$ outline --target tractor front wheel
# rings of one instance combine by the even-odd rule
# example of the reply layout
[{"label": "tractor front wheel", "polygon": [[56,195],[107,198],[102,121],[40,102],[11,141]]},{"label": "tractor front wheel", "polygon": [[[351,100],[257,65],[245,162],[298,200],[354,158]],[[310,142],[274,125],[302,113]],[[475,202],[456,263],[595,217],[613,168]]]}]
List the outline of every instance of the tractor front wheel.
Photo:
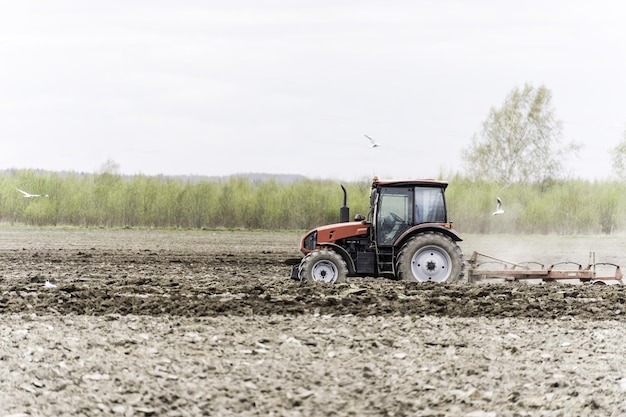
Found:
[{"label": "tractor front wheel", "polygon": [[439,283],[456,281],[462,279],[465,266],[461,249],[452,239],[442,234],[434,232],[419,233],[409,240],[402,248],[399,253],[396,264],[396,270],[399,278],[406,281],[433,282]]},{"label": "tractor front wheel", "polygon": [[307,254],[301,261],[298,274],[301,281],[320,281],[330,283],[339,283],[345,281],[348,273],[348,269],[346,263],[340,255],[333,251],[329,250],[316,250]]}]

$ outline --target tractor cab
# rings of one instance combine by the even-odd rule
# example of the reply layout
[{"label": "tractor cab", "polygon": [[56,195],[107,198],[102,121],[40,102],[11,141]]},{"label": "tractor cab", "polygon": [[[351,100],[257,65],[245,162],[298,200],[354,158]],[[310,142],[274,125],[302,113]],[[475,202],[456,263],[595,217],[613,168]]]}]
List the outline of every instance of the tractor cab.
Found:
[{"label": "tractor cab", "polygon": [[371,199],[373,212],[375,241],[378,246],[392,246],[401,235],[408,229],[413,226],[425,223],[447,224],[446,210],[444,193],[448,183],[439,182],[415,183],[392,183],[382,184],[372,189]]}]

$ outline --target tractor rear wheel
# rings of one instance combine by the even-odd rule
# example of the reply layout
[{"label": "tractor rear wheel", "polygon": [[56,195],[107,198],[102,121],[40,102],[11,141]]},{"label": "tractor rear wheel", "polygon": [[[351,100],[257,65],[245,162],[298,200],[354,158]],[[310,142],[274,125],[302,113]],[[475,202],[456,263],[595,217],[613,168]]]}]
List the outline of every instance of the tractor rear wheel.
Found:
[{"label": "tractor rear wheel", "polygon": [[301,261],[298,274],[301,281],[320,281],[330,283],[339,283],[345,281],[348,273],[348,269],[346,263],[340,255],[333,251],[329,250],[316,250],[307,254]]},{"label": "tractor rear wheel", "polygon": [[433,282],[439,283],[446,282],[453,282],[463,278],[465,265],[460,247],[450,238],[440,233],[432,232],[425,232],[412,237],[401,249],[397,258],[396,269],[399,278],[406,281]]}]

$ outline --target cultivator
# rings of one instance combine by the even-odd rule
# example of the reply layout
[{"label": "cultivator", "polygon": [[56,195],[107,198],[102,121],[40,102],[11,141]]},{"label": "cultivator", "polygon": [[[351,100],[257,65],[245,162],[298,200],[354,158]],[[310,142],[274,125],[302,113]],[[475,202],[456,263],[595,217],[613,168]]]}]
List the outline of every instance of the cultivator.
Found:
[{"label": "cultivator", "polygon": [[477,282],[487,280],[514,281],[534,281],[551,282],[562,281],[569,282],[576,281],[586,283],[605,285],[610,284],[622,284],[623,275],[619,266],[615,264],[602,262],[595,263],[595,253],[590,253],[590,261],[586,267],[574,262],[563,262],[554,264],[547,267],[537,262],[530,262],[514,263],[476,252],[474,252],[468,262],[469,266],[467,276],[469,282]]}]

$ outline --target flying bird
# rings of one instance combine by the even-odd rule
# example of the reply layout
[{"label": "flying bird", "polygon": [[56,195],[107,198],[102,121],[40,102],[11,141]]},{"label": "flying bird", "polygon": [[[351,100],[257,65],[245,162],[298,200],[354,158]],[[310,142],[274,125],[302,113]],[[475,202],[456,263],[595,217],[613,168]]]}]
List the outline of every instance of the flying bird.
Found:
[{"label": "flying bird", "polygon": [[497,206],[496,211],[491,214],[494,215],[499,215],[504,213],[502,202],[500,198],[498,196],[497,198]]},{"label": "flying bird", "polygon": [[371,143],[369,147],[371,148],[375,148],[381,146],[381,145],[374,140],[374,139],[367,135],[364,135]]},{"label": "flying bird", "polygon": [[25,198],[31,198],[44,197],[48,197],[48,195],[31,194],[16,187],[17,190],[22,193]]}]

